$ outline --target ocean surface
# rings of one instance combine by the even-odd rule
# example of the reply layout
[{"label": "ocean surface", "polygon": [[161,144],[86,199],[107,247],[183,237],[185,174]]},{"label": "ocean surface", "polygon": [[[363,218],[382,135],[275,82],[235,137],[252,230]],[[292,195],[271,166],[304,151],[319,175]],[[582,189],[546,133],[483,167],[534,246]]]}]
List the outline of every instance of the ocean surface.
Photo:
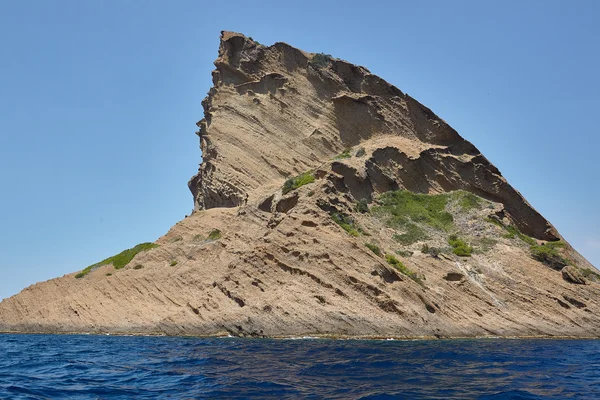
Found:
[{"label": "ocean surface", "polygon": [[229,398],[386,399],[600,399],[600,340],[517,340],[391,341],[331,340],[312,339],[280,340],[224,338],[128,337],[81,335],[0,335],[0,399],[157,399]]}]

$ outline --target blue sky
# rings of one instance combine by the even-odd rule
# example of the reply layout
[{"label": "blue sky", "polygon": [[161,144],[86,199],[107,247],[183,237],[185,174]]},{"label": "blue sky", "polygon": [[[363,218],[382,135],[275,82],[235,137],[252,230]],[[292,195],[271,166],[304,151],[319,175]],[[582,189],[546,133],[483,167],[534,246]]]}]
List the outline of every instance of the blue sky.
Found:
[{"label": "blue sky", "polygon": [[599,169],[597,159],[600,146],[597,117],[600,106],[600,56],[598,50],[600,1],[389,1],[351,2],[303,1],[288,5],[273,1],[78,1],[0,1],[0,176],[3,190],[0,196],[0,298],[7,297],[36,282],[75,271],[140,242],[154,241],[192,209],[192,198],[185,184],[197,169],[200,158],[195,122],[203,117],[201,103],[211,84],[210,75],[221,29],[242,32],[265,44],[283,41],[308,51],[323,52],[363,65],[428,106],[474,144],[501,170],[505,177],[593,263],[600,267]]}]

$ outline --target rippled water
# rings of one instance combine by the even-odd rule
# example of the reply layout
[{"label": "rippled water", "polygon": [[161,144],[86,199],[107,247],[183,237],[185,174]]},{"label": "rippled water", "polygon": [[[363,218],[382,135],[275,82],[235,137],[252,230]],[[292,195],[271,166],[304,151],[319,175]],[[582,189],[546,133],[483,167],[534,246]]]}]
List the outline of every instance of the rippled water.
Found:
[{"label": "rippled water", "polygon": [[242,339],[234,338],[212,339],[189,338],[42,335],[0,335],[0,399],[49,399],[72,398],[80,399],[213,398],[253,398],[427,399],[431,398],[498,399],[588,399],[600,398],[600,340],[481,340],[435,341],[286,340]]}]

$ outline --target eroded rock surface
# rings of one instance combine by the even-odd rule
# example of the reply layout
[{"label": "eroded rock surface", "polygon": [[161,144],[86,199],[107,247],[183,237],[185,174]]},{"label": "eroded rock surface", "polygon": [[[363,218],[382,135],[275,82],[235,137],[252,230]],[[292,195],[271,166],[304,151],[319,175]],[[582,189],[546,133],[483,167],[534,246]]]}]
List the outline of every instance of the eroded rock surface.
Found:
[{"label": "eroded rock surface", "polygon": [[[322,335],[375,337],[596,336],[600,328],[599,274],[502,176],[478,150],[429,109],[364,68],[334,58],[306,53],[282,42],[266,47],[238,33],[223,32],[209,96],[203,101],[204,117],[198,124],[203,159],[199,171],[189,182],[196,210],[157,241],[160,247],[137,254],[124,269],[115,270],[112,265],[99,266],[77,279],[75,273],[34,285],[0,303],[0,331],[37,332],[93,332],[195,335],[276,336]],[[405,191],[439,197],[437,214],[399,214],[385,207],[382,196],[391,191]],[[560,271],[544,262],[551,259],[569,264]],[[426,198],[411,198],[417,205]]]}]

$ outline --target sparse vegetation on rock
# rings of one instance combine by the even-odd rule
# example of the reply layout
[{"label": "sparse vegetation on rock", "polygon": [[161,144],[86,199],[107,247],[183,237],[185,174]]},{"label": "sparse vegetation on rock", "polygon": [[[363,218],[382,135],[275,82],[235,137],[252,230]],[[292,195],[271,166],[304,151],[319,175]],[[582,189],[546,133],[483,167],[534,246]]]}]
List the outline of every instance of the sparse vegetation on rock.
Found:
[{"label": "sparse vegetation on rock", "polygon": [[421,252],[424,254],[428,254],[435,258],[436,258],[442,253],[442,249],[441,249],[437,247],[430,246],[426,243],[424,244],[423,244],[421,248]]},{"label": "sparse vegetation on rock", "polygon": [[218,229],[214,229],[212,230],[211,230],[207,238],[209,240],[217,240],[221,238],[222,236],[222,232]]},{"label": "sparse vegetation on rock", "polygon": [[343,159],[350,158],[351,156],[351,149],[345,149],[344,151],[336,156],[335,159]]},{"label": "sparse vegetation on rock", "polygon": [[448,231],[453,225],[453,216],[446,210],[446,206],[449,196],[446,194],[433,195],[421,194],[416,194],[405,190],[383,193],[376,201],[376,206],[371,208],[374,214],[379,215],[385,219],[388,226],[398,228],[404,228],[419,223],[425,224],[435,229],[443,231]]},{"label": "sparse vegetation on rock", "polygon": [[548,242],[540,245],[536,244],[530,247],[531,255],[537,260],[556,269],[561,269],[561,268],[570,264],[568,260],[566,259],[560,254],[559,249],[564,248],[564,243],[560,241],[555,242]]},{"label": "sparse vegetation on rock", "polygon": [[357,201],[355,209],[357,212],[365,214],[369,212],[368,200],[366,199],[361,199]]},{"label": "sparse vegetation on rock", "polygon": [[418,276],[418,275],[409,269],[399,260],[393,255],[387,254],[385,257],[386,261],[391,265],[397,270],[411,279],[421,285],[423,284],[422,280]]},{"label": "sparse vegetation on rock", "polygon": [[451,235],[448,240],[448,242],[452,248],[453,253],[459,256],[470,257],[473,251],[473,247],[467,244],[464,240],[460,239],[457,235]]},{"label": "sparse vegetation on rock", "polygon": [[302,174],[287,180],[286,181],[283,186],[282,191],[284,195],[300,187],[314,182],[315,180],[314,175],[311,170]]},{"label": "sparse vegetation on rock", "polygon": [[406,250],[396,250],[395,253],[403,257],[411,257],[414,253],[412,251]]},{"label": "sparse vegetation on rock", "polygon": [[518,238],[529,246],[530,253],[533,258],[555,269],[560,269],[565,266],[572,264],[572,262],[561,254],[561,249],[565,248],[565,243],[559,240],[540,244],[534,239],[522,233],[515,227],[511,225],[506,225],[494,218],[488,218],[486,221],[491,223],[504,229],[507,232],[502,237],[510,239]]},{"label": "sparse vegetation on rock", "polygon": [[130,249],[124,250],[123,252],[87,267],[79,273],[75,275],[75,278],[81,278],[88,274],[94,269],[101,266],[106,265],[112,264],[115,269],[120,269],[126,266],[138,253],[152,249],[158,247],[158,244],[152,243],[141,243]]},{"label": "sparse vegetation on rock", "polygon": [[424,230],[417,225],[413,223],[409,223],[404,226],[405,233],[399,234],[393,234],[393,239],[404,245],[409,245],[420,241],[429,239],[429,237]]},{"label": "sparse vegetation on rock", "polygon": [[377,245],[369,243],[365,243],[365,246],[375,254],[380,257],[384,256],[383,255],[380,249]]},{"label": "sparse vegetation on rock", "polygon": [[313,55],[311,62],[315,65],[321,68],[328,66],[331,62],[333,58],[330,54],[321,53],[317,53]]},{"label": "sparse vegetation on rock", "polygon": [[335,212],[330,214],[333,221],[345,230],[349,235],[358,237],[360,235],[359,228],[355,226],[355,223],[353,218],[349,216]]},{"label": "sparse vegetation on rock", "polygon": [[484,205],[484,200],[472,193],[461,190],[451,192],[450,197],[457,202],[457,203],[463,210],[467,211],[475,209],[479,209]]}]

